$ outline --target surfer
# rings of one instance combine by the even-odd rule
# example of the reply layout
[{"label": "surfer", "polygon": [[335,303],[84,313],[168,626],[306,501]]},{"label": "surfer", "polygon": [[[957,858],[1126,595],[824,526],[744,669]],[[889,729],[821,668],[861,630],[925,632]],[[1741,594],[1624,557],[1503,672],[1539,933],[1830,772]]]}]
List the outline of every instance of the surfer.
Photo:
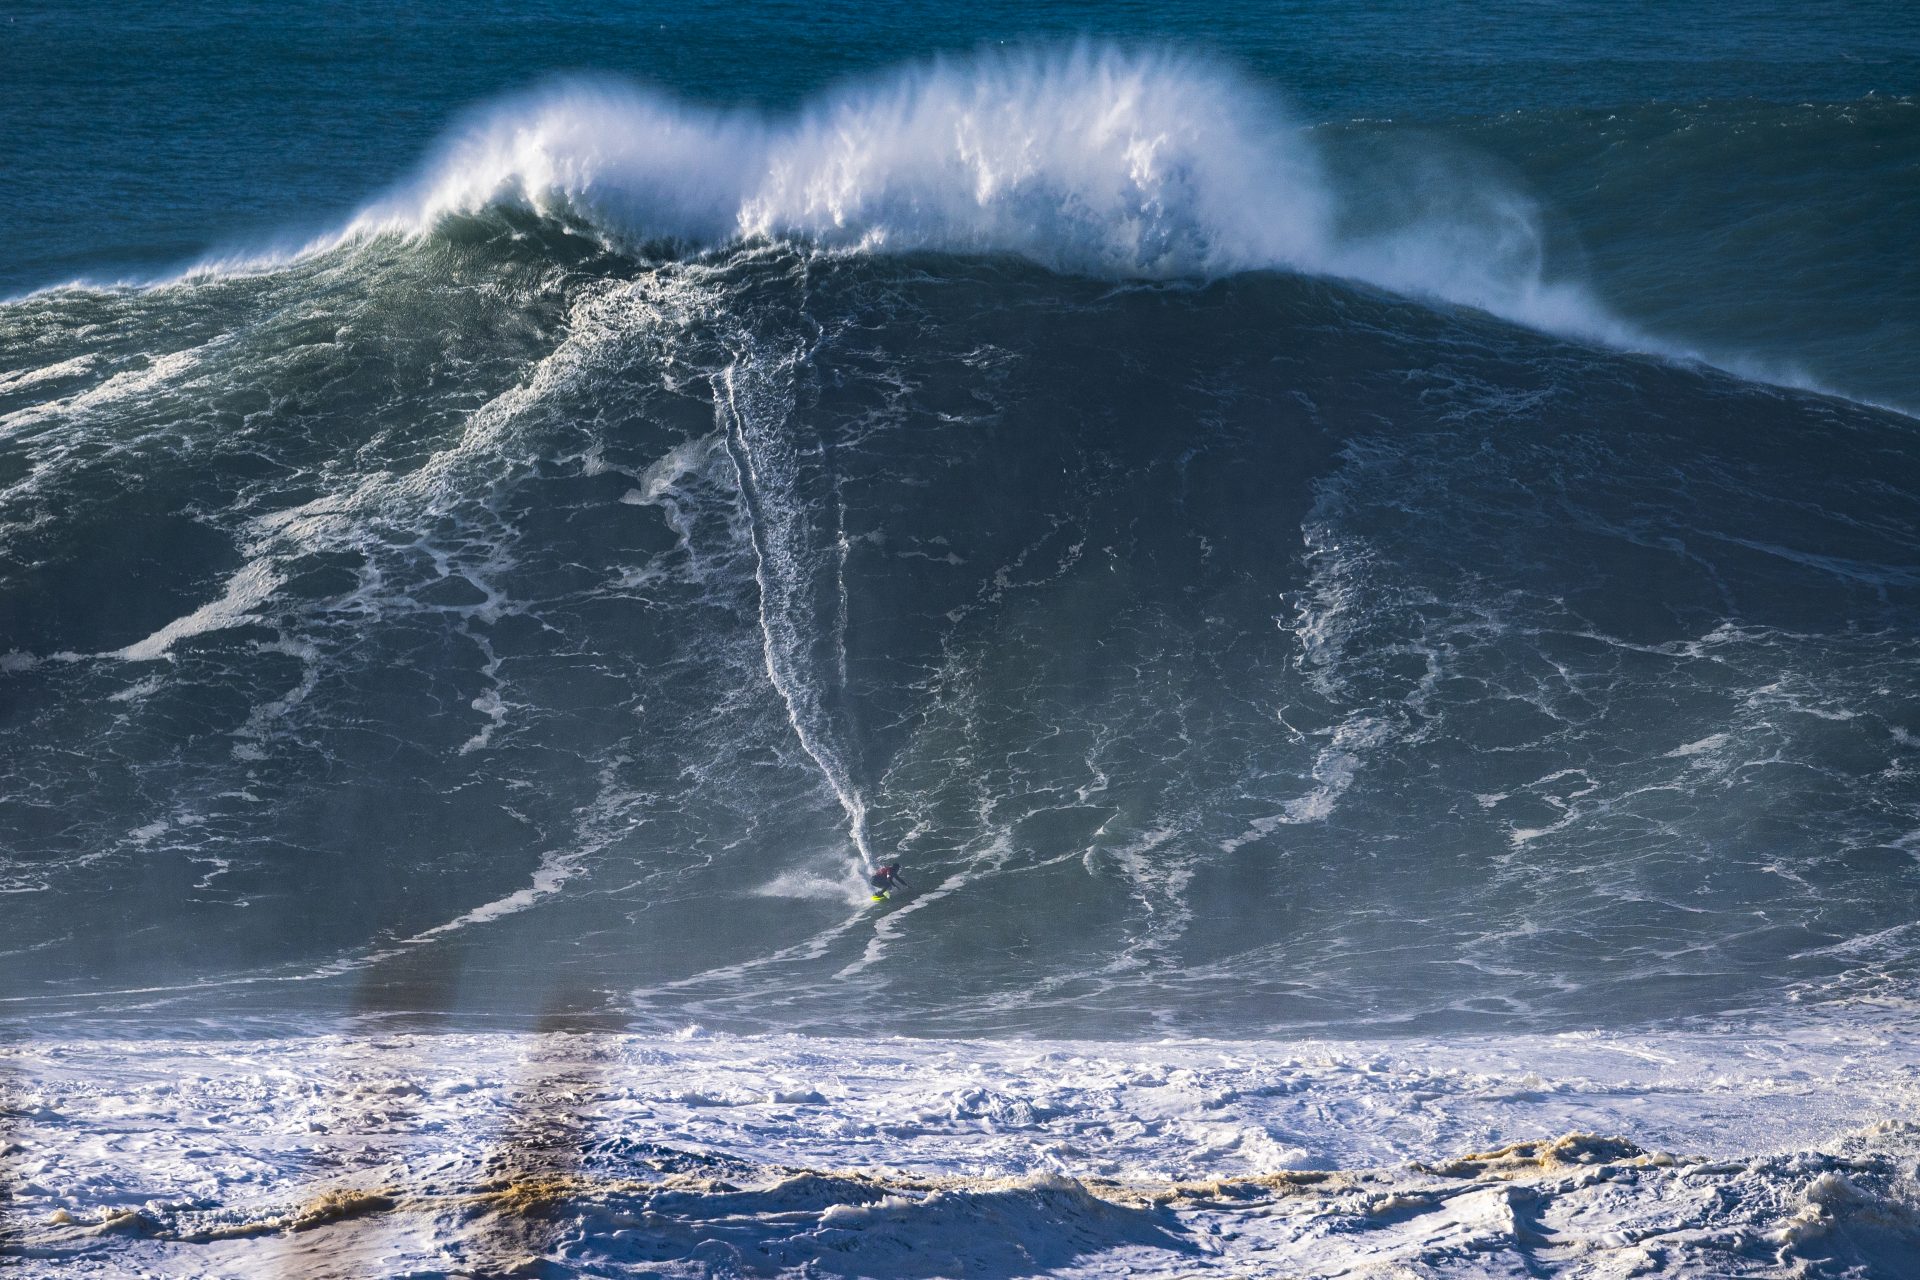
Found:
[{"label": "surfer", "polygon": [[870,875],[870,881],[875,891],[874,896],[876,900],[884,898],[894,889],[905,889],[910,887],[899,874],[899,863],[883,864]]}]

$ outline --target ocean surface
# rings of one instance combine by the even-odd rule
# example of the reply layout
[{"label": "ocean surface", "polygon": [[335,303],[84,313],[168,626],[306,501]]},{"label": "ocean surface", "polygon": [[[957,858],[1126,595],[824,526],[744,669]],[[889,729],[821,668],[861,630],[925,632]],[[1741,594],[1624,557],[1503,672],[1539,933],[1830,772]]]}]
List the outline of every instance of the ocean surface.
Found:
[{"label": "ocean surface", "polygon": [[[797,6],[79,6],[25,2],[0,13],[0,1199],[0,1245],[52,1274],[388,1275],[1920,1275],[1920,1018],[1920,12],[1905,5],[1482,4]],[[896,860],[911,889],[876,905],[865,876]]]}]

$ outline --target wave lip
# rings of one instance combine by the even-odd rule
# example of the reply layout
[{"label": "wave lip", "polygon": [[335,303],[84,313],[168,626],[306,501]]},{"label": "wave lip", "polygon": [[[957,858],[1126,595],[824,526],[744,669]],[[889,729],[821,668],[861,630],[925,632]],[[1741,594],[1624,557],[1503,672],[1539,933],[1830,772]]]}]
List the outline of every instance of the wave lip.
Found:
[{"label": "wave lip", "polygon": [[1081,45],[1068,49],[937,61],[835,92],[788,119],[695,108],[613,80],[571,81],[498,105],[455,134],[421,177],[360,212],[344,234],[424,233],[448,218],[506,205],[548,216],[577,216],[620,239],[715,246],[743,238],[797,238],[826,248],[1008,252],[1063,269],[1127,276],[1169,277],[1313,263],[1329,231],[1331,209],[1314,150],[1273,99],[1225,71],[1176,55]]},{"label": "wave lip", "polygon": [[[361,210],[342,231],[310,249],[376,235],[424,236],[450,221],[504,207],[581,224],[613,243],[714,249],[748,240],[789,239],[830,251],[1013,254],[1055,270],[1119,279],[1205,279],[1268,268],[1350,278],[1400,293],[1473,306],[1536,328],[1651,349],[1578,284],[1550,272],[1538,204],[1470,163],[1436,156],[1415,176],[1381,170],[1335,181],[1323,160],[1322,143],[1272,95],[1228,69],[1194,56],[1088,44],[938,60],[836,90],[791,117],[698,108],[613,79],[565,81],[494,106],[452,134],[420,176]],[[1389,205],[1398,212],[1382,227],[1376,214]]]},{"label": "wave lip", "polygon": [[936,64],[874,89],[845,94],[801,118],[771,163],[766,181],[742,206],[739,229],[747,235],[796,235],[827,244],[1018,253],[1047,265],[1123,275],[1214,274],[1268,265],[1309,263],[1327,234],[1331,214],[1316,156],[1275,102],[1223,72],[1163,55],[1135,56],[1083,47],[1061,55],[987,58],[967,66]]},{"label": "wave lip", "polygon": [[736,221],[743,179],[766,155],[772,137],[765,123],[752,117],[699,110],[611,80],[576,80],[498,104],[444,141],[424,173],[359,211],[341,233],[314,246],[323,248],[347,239],[386,234],[423,235],[451,217],[476,214],[492,206],[522,208],[544,216],[579,215],[611,232],[704,244],[725,236]]}]

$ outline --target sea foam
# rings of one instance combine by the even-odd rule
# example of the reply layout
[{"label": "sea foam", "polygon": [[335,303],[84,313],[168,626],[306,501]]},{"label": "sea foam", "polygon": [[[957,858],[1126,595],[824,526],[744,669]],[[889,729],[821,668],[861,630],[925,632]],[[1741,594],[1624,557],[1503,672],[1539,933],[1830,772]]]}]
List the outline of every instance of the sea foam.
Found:
[{"label": "sea foam", "polygon": [[[296,1255],[303,1275],[393,1274],[422,1268],[510,1275],[536,1257],[542,1274],[965,1275],[1651,1275],[1906,1274],[1920,1230],[1909,1172],[1920,1135],[1909,1122],[1911,1032],[1800,1027],[1782,1040],[1757,1027],[1726,1035],[1584,1036],[1380,1043],[854,1041],[781,1037],[378,1033],[219,1040],[18,1041],[0,1053],[20,1106],[14,1161],[21,1244],[46,1276],[137,1272],[271,1274]],[[191,1144],[126,1144],[128,1118],[194,1136]],[[395,1126],[434,1134],[431,1144],[394,1143]]]}]

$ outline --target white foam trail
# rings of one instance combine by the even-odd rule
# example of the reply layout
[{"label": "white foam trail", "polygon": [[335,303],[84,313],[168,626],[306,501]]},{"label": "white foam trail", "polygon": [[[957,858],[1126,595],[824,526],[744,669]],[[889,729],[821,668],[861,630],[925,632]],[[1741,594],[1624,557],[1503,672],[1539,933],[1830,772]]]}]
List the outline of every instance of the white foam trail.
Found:
[{"label": "white foam trail", "polygon": [[747,890],[752,896],[782,899],[806,899],[846,903],[855,906],[865,905],[866,894],[844,876],[832,877],[810,870],[801,869],[780,873],[765,883]]},{"label": "white foam trail", "polygon": [[115,652],[112,656],[131,661],[150,661],[165,657],[174,643],[191,636],[258,621],[257,611],[283,583],[284,578],[266,559],[249,561],[231,577],[222,597],[172,622],[140,641]]},{"label": "white foam trail", "polygon": [[[785,706],[795,737],[820,771],[847,816],[850,837],[866,869],[877,866],[868,842],[866,807],[839,747],[828,728],[828,717],[815,686],[803,668],[805,638],[821,624],[804,602],[804,585],[795,586],[793,579],[806,577],[803,568],[791,564],[793,538],[770,526],[781,521],[778,499],[767,493],[765,451],[754,447],[736,363],[722,373],[717,400],[749,522],[761,605],[759,613],[765,670]],[[789,405],[777,404],[765,412],[777,431],[786,422]],[[842,582],[839,623],[844,628],[844,586]]]}]

